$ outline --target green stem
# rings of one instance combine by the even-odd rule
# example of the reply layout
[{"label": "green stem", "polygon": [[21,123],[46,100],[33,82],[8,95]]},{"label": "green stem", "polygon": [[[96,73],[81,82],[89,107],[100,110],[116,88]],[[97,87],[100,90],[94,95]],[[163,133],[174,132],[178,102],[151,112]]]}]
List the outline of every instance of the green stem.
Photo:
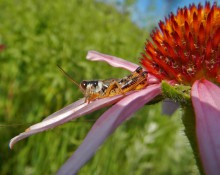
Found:
[{"label": "green stem", "polygon": [[201,175],[205,174],[203,168],[202,163],[200,157],[199,151],[197,143],[196,134],[195,116],[195,114],[192,105],[188,105],[183,107],[183,115],[182,120],[185,127],[185,133],[188,138],[191,145],[194,156],[199,170]]},{"label": "green stem", "polygon": [[182,105],[183,111],[183,115],[182,120],[185,127],[185,133],[188,138],[191,145],[194,156],[199,170],[201,175],[205,174],[204,173],[198,147],[197,142],[196,135],[196,131],[195,114],[193,109],[191,100],[190,95],[191,88],[190,86],[180,85],[173,85],[165,81],[163,81],[161,86],[164,98],[168,98],[173,100],[174,101],[178,102]]}]

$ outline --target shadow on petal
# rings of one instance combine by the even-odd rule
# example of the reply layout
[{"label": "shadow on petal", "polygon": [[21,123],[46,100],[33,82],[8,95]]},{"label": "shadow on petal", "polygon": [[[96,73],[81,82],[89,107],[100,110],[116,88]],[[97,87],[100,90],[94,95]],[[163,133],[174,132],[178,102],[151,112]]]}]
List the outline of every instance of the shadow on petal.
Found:
[{"label": "shadow on petal", "polygon": [[172,101],[168,99],[167,99],[163,101],[162,104],[162,114],[169,115],[170,116],[179,108],[179,104],[176,102]]}]

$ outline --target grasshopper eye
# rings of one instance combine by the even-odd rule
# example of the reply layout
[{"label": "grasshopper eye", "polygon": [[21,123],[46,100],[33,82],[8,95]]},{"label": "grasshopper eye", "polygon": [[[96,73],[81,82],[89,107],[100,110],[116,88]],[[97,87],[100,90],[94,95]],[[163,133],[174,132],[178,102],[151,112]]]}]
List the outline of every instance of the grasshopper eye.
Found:
[{"label": "grasshopper eye", "polygon": [[95,88],[97,85],[98,87],[98,82],[96,80],[94,83]]},{"label": "grasshopper eye", "polygon": [[86,82],[88,81],[82,81],[80,84],[80,86],[84,89],[86,89],[88,83]]}]

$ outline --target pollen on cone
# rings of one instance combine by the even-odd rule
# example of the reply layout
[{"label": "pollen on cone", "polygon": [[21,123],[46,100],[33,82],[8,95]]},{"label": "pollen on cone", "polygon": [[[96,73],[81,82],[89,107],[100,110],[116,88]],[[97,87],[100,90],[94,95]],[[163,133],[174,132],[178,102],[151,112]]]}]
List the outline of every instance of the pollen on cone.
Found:
[{"label": "pollen on cone", "polygon": [[165,17],[165,22],[159,21],[159,27],[154,30],[151,35],[151,40],[148,40],[145,45],[145,51],[141,57],[141,63],[148,71],[159,79],[176,80],[176,82],[188,85],[192,85],[195,80],[204,78],[220,85],[220,20],[220,7],[215,3],[211,6],[208,1],[203,7],[200,3],[198,6],[193,4],[188,7],[179,8],[175,16],[172,12],[167,19]]}]

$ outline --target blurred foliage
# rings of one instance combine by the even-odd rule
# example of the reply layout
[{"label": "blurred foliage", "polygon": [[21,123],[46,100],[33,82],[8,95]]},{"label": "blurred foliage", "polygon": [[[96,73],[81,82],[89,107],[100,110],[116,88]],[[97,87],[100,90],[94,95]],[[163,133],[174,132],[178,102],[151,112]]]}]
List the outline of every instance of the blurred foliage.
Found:
[{"label": "blurred foliage", "polygon": [[[58,64],[65,70],[78,82],[84,79],[101,79],[113,77],[122,77],[129,72],[114,68],[104,63],[90,62],[85,59],[88,50],[94,50],[124,58],[137,63],[148,33],[140,29],[131,22],[128,14],[119,13],[114,7],[102,3],[89,0],[75,0],[69,1],[65,0],[32,1],[24,0],[0,0],[0,43],[7,47],[0,54],[0,110],[0,174],[9,174],[24,175],[54,174],[80,144],[91,126],[104,109],[48,131],[35,135],[16,144],[13,150],[9,149],[8,144],[10,139],[21,132],[31,124],[41,121],[43,118],[82,97],[78,88],[74,85],[56,68]],[[160,105],[146,107],[135,114],[133,118],[120,127],[105,143],[90,162],[78,174],[104,174],[108,175],[117,174],[193,174],[197,172],[188,142],[183,134],[182,128],[178,113],[170,118],[160,115]]]}]

